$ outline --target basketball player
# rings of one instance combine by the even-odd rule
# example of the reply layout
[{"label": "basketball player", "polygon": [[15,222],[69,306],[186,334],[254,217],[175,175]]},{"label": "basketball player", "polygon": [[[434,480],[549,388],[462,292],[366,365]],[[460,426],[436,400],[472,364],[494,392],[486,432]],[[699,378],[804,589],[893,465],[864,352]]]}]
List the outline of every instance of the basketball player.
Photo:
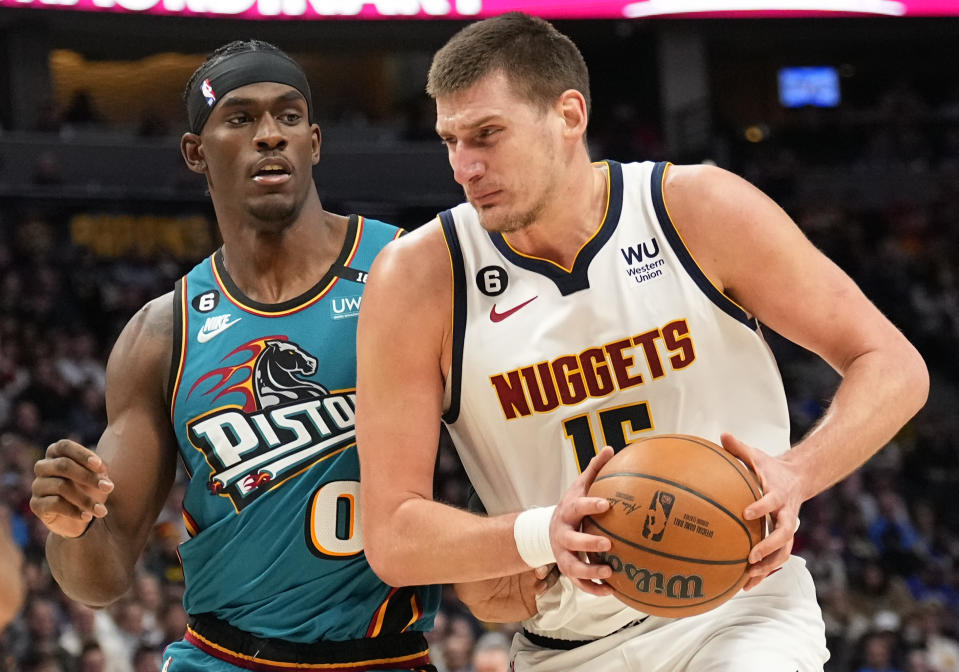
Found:
[{"label": "basketball player", "polygon": [[[468,201],[389,246],[373,265],[358,330],[358,439],[362,468],[362,518],[368,558],[376,572],[392,586],[491,579],[556,562],[563,578],[539,599],[510,653],[516,671],[678,671],[787,672],[821,670],[827,657],[822,619],[803,560],[789,556],[801,503],[845,477],[888,441],[925,401],[929,381],[921,356],[845,275],[809,243],[783,211],[750,184],[716,167],[591,161],[584,138],[590,106],[587,68],[574,44],[545,21],[513,13],[471,24],[455,35],[433,58],[427,85],[437,107],[436,128]],[[584,496],[597,470],[628,441],[658,433],[686,433],[721,442],[757,470],[766,494],[744,512],[748,520],[770,515],[776,530],[751,550],[748,589],[709,613],[678,619],[650,617],[622,605],[599,580],[610,577],[610,567],[583,562],[580,552],[608,550],[608,539],[578,532],[583,516],[608,509],[608,501]],[[759,330],[760,322],[820,355],[844,376],[830,407],[814,431],[790,449],[787,405],[778,371]],[[431,501],[431,483],[439,415],[445,422],[488,516],[479,516]]]},{"label": "basketball player", "polygon": [[439,597],[438,587],[392,589],[373,574],[365,558],[356,519],[359,471],[354,429],[355,327],[365,274],[378,251],[400,233],[395,227],[355,215],[343,216],[324,211],[311,172],[320,155],[321,133],[313,118],[310,87],[300,66],[271,44],[253,41],[231,43],[214,52],[192,76],[184,92],[190,127],[180,143],[186,166],[206,178],[224,245],[180,280],[173,292],[147,304],[126,326],[109,359],[107,387],[108,426],[94,453],[71,441],[57,441],[37,464],[31,508],[50,530],[46,554],[55,577],[67,595],[88,605],[103,606],[119,598],[131,584],[136,563],[173,482],[178,453],[190,478],[182,512],[190,538],[178,548],[187,581],[184,603],[190,619],[185,639],[166,648],[163,671],[308,668],[328,670],[433,670],[423,632],[430,630]]}]

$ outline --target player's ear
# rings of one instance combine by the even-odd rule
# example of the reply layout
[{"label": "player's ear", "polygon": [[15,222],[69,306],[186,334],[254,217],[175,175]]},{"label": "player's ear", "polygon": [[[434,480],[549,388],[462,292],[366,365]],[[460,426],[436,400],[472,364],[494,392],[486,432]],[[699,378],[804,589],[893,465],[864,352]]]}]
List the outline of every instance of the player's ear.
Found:
[{"label": "player's ear", "polygon": [[587,107],[585,99],[579,91],[570,88],[562,93],[556,103],[556,108],[564,122],[564,134],[577,139],[585,135],[588,118]]},{"label": "player's ear", "polygon": [[206,162],[204,156],[201,139],[197,134],[188,132],[182,136],[180,145],[181,153],[188,168],[192,171],[196,173],[202,174],[206,172]]},{"label": "player's ear", "polygon": [[320,156],[320,150],[322,142],[322,133],[319,125],[314,123],[311,128],[312,132],[312,161],[313,165],[319,164]]}]

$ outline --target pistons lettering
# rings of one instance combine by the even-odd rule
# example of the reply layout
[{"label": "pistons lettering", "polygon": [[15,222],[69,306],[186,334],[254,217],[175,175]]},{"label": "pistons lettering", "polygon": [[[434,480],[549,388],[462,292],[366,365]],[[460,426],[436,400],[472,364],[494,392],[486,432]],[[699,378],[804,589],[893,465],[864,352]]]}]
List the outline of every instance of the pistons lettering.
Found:
[{"label": "pistons lettering", "polygon": [[490,380],[507,420],[552,411],[561,405],[568,406],[576,405],[590,397],[598,398],[645,383],[647,378],[655,380],[673,371],[685,368],[695,361],[696,355],[688,324],[685,319],[679,319],[643,333],[582,351],[577,355],[564,355],[550,361],[540,362],[491,376]]},{"label": "pistons lettering", "polygon": [[355,444],[355,392],[350,391],[271,407],[250,414],[232,406],[191,420],[187,425],[187,434],[193,446],[204,454],[211,468],[209,487],[211,492],[229,496],[238,512],[265,492],[317,462]]}]

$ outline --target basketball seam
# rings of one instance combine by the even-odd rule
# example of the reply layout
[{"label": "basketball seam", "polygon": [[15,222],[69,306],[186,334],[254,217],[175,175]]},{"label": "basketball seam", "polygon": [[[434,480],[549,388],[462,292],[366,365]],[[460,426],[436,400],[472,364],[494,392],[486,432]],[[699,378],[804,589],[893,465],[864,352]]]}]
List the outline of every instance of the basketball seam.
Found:
[{"label": "basketball seam", "polygon": [[[706,441],[690,435],[672,434],[656,435],[639,439],[633,443],[638,443],[663,438],[677,438],[686,440],[709,449],[732,466],[746,483],[755,499],[759,499],[763,495],[761,485],[756,481],[749,478],[754,474],[747,465],[736,458],[735,462],[731,460],[727,452],[717,450],[715,446]],[[745,468],[750,477],[743,473],[742,468]]]},{"label": "basketball seam", "polygon": [[640,472],[614,472],[595,479],[595,482],[608,478],[626,476],[632,476],[645,478],[667,484],[683,490],[711,504],[718,509],[726,514],[737,524],[743,529],[751,546],[752,546],[752,535],[749,529],[738,516],[719,503],[699,492],[681,484],[671,480]]},{"label": "basketball seam", "polygon": [[724,560],[714,560],[700,559],[672,554],[637,544],[610,531],[598,523],[591,517],[587,516],[586,519],[597,528],[607,535],[636,549],[671,559],[676,560],[706,565],[734,565],[748,562],[748,556],[740,559]]}]

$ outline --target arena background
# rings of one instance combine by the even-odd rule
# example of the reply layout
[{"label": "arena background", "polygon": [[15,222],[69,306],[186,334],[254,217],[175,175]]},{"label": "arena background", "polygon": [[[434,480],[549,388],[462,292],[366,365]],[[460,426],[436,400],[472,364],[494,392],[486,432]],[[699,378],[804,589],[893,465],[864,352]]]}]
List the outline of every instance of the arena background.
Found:
[{"label": "arena background", "polygon": [[[217,246],[213,214],[201,182],[182,166],[177,141],[186,124],[180,97],[185,80],[210,50],[231,39],[258,37],[273,42],[301,60],[310,75],[325,144],[316,175],[323,203],[334,211],[357,212],[413,228],[459,200],[423,89],[430,56],[466,19],[331,18],[242,20],[223,15],[179,16],[120,10],[80,11],[32,1],[0,0],[0,445],[2,500],[24,553],[29,595],[23,613],[0,637],[0,671],[157,670],[161,647],[183,632],[182,579],[174,548],[184,538],[176,487],[143,560],[135,589],[112,608],[95,612],[67,601],[51,579],[42,555],[44,532],[27,507],[33,464],[51,440],[68,435],[93,446],[103,427],[103,363],[122,325],[143,302],[170,289],[175,278]],[[930,401],[916,419],[861,471],[805,505],[796,547],[816,576],[833,655],[828,671],[959,672],[959,506],[959,394],[959,203],[959,18],[941,17],[959,3],[926,1],[913,16],[871,16],[846,12],[759,12],[639,18],[555,18],[556,25],[579,44],[591,69],[594,109],[589,139],[594,158],[715,163],[749,178],[778,201],[816,244],[841,265],[924,353],[932,378]],[[496,650],[516,627],[476,623],[450,593],[432,636],[435,661],[446,672],[470,671],[472,652]],[[796,437],[808,430],[838,382],[835,374],[819,361],[769,333],[785,379]],[[437,496],[456,505],[465,502],[465,481],[455,457],[445,448],[438,459]],[[795,91],[820,97],[817,104],[784,105],[779,82],[784,75],[820,77]],[[827,68],[815,72],[782,70],[805,66]],[[874,7],[908,6],[876,1]]]}]

